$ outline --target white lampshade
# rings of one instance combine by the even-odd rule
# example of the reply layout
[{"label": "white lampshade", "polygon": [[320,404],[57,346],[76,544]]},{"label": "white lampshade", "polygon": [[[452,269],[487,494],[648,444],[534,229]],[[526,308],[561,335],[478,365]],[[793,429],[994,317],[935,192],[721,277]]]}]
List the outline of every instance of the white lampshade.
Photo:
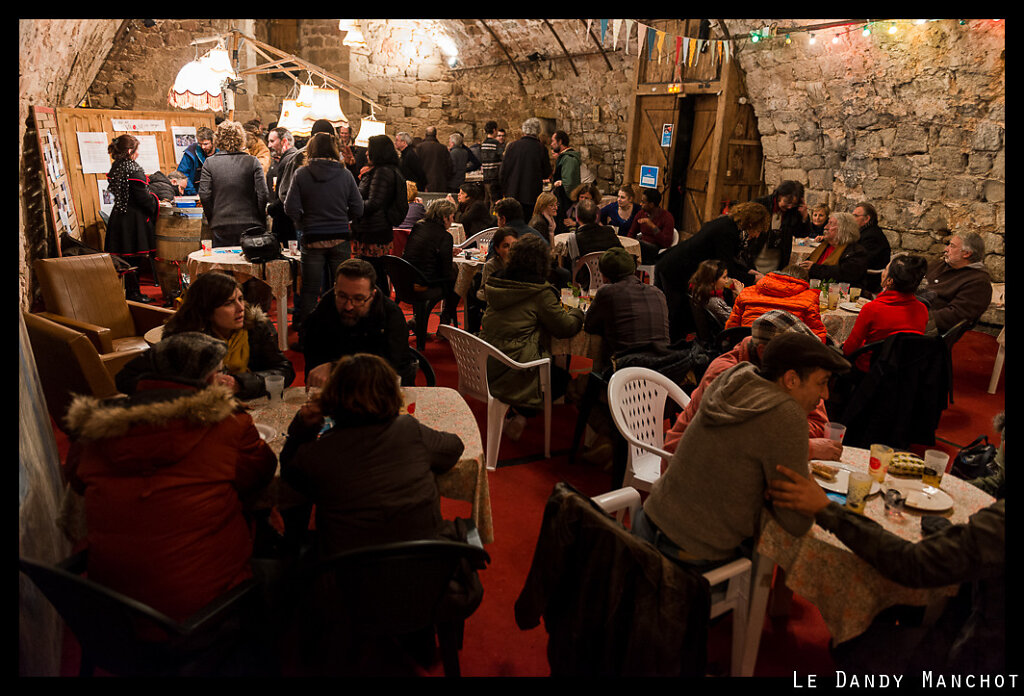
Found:
[{"label": "white lampshade", "polygon": [[225,79],[237,79],[226,50],[216,47],[197,60],[191,61],[181,68],[168,95],[168,104],[180,108],[190,108],[199,110],[224,111],[224,97],[221,86]]},{"label": "white lampshade", "polygon": [[312,102],[307,118],[328,120],[336,127],[343,124],[347,124],[348,120],[341,108],[339,91],[337,89],[313,87]]},{"label": "white lampshade", "polygon": [[373,136],[385,134],[385,127],[386,123],[382,121],[378,121],[368,118],[362,118],[359,132],[354,144],[358,146],[368,146],[368,139]]},{"label": "white lampshade", "polygon": [[306,137],[310,134],[313,121],[308,121],[305,119],[308,109],[297,104],[297,100],[285,99],[282,105],[281,114],[278,121],[278,126],[287,129],[295,136]]},{"label": "white lampshade", "polygon": [[300,86],[298,94],[295,101],[300,107],[311,108],[313,104],[316,86],[310,84],[305,84]]}]

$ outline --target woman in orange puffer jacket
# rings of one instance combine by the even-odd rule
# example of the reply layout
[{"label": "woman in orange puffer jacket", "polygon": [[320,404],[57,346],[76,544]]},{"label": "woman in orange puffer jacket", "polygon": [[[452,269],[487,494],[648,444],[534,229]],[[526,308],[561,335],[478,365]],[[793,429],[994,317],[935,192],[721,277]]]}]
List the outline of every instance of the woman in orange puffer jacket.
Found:
[{"label": "woman in orange puffer jacket", "polygon": [[769,273],[752,286],[747,287],[739,293],[733,305],[732,311],[725,325],[726,329],[738,326],[750,326],[757,317],[772,309],[782,309],[790,312],[799,318],[824,342],[827,336],[827,332],[820,315],[819,298],[819,288],[810,288],[806,271],[796,266],[789,266],[782,270]]}]

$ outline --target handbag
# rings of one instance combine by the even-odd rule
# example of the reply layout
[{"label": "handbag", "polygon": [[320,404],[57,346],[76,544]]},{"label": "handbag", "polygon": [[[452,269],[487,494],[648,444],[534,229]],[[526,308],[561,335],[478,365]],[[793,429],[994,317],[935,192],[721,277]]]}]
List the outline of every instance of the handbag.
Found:
[{"label": "handbag", "polygon": [[282,258],[281,247],[276,235],[262,227],[256,226],[246,230],[241,234],[240,243],[242,254],[250,263],[260,263]]},{"label": "handbag", "polygon": [[997,448],[988,442],[987,435],[980,435],[968,445],[960,449],[955,458],[951,470],[952,474],[964,480],[968,480],[990,475],[997,472],[998,466],[995,462]]}]

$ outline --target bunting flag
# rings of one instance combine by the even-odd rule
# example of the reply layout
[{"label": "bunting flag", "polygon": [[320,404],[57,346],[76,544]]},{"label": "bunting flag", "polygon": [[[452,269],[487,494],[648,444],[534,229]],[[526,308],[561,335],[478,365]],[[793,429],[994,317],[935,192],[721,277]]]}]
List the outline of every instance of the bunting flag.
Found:
[{"label": "bunting flag", "polygon": [[644,25],[638,22],[638,43],[637,54],[638,58],[642,55],[644,43],[647,27]]},{"label": "bunting flag", "polygon": [[613,36],[613,50],[617,50],[617,44],[622,21],[623,20],[617,19],[612,20]]},{"label": "bunting flag", "polygon": [[675,46],[674,63],[675,67],[674,72],[673,82],[681,82],[681,55],[682,37],[677,36],[675,39]]},{"label": "bunting flag", "polygon": [[690,47],[690,40],[683,38],[683,46],[682,61],[684,64],[688,62],[689,51]]},{"label": "bunting flag", "polygon": [[605,43],[605,38],[607,30],[608,23],[608,19],[600,19],[601,27],[601,45],[603,46]]},{"label": "bunting flag", "polygon": [[[609,21],[611,24],[612,50],[617,50],[621,29],[625,28],[623,48],[626,55],[630,54],[629,47],[634,23],[637,30],[637,49],[636,54],[639,59],[643,55],[645,43],[647,47],[647,59],[653,62],[656,42],[659,64],[665,58],[664,43],[667,34],[675,39],[675,51],[674,55],[675,75],[674,81],[680,81],[683,66],[692,67],[699,64],[702,52],[710,50],[711,67],[731,61],[734,49],[733,40],[702,39],[676,35],[647,26],[636,20],[628,19],[601,19],[601,46],[606,47],[609,30]],[[590,34],[594,20],[588,19],[586,23],[586,31]]]},{"label": "bunting flag", "polygon": [[587,28],[587,33],[590,34],[593,20],[592,19],[588,19],[587,21],[587,25],[586,30]]},{"label": "bunting flag", "polygon": [[624,20],[626,29],[625,34],[625,39],[624,44],[625,54],[629,56],[628,48],[630,41],[631,29],[633,22],[633,20],[626,19],[628,20]]},{"label": "bunting flag", "polygon": [[659,30],[657,33],[658,40],[657,41],[658,55],[658,59],[659,65],[662,61],[662,52],[663,44],[665,36],[665,32]]},{"label": "bunting flag", "polygon": [[647,43],[647,57],[648,61],[653,61],[653,54],[655,46],[654,36],[650,35],[655,31],[652,27],[647,27],[648,38]]},{"label": "bunting flag", "polygon": [[688,66],[692,67],[694,59],[694,55],[696,52],[696,47],[697,41],[694,39],[689,39],[688,41],[690,49],[689,52],[689,61]]}]

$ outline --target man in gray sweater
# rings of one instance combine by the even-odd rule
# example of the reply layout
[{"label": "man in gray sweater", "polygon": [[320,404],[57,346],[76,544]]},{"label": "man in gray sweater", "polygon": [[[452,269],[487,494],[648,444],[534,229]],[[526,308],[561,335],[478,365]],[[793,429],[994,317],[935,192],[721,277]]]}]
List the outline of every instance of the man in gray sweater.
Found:
[{"label": "man in gray sweater", "polygon": [[797,536],[809,531],[813,518],[793,511],[774,508],[764,498],[770,480],[781,477],[775,467],[782,466],[806,477],[808,470],[808,439],[807,416],[828,393],[828,382],[833,372],[849,370],[849,363],[837,352],[814,337],[788,330],[771,341],[765,349],[759,369],[744,361],[723,372],[707,389],[695,418],[687,428],[665,473],[655,484],[633,527],[633,533],[652,542],[669,558],[704,571],[749,553],[749,542],[759,533],[762,510],[768,510],[785,530]]}]

